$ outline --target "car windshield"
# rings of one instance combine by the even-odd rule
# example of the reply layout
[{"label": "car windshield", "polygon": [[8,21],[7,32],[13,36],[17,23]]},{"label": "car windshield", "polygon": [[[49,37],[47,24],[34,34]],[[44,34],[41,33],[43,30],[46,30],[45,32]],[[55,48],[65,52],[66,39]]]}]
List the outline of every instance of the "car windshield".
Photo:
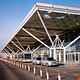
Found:
[{"label": "car windshield", "polygon": [[52,61],[56,61],[52,58],[47,58],[47,60]]},{"label": "car windshield", "polygon": [[37,57],[37,60],[41,60],[40,56],[38,59]]}]

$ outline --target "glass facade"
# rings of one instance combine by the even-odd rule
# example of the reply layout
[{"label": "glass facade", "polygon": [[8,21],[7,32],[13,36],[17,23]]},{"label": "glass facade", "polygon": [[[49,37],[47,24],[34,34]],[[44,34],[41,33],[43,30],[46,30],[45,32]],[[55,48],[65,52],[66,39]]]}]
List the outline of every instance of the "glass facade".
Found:
[{"label": "glass facade", "polygon": [[66,61],[69,62],[77,62],[78,61],[79,63],[80,59],[80,39],[77,40],[67,48],[66,49]]}]

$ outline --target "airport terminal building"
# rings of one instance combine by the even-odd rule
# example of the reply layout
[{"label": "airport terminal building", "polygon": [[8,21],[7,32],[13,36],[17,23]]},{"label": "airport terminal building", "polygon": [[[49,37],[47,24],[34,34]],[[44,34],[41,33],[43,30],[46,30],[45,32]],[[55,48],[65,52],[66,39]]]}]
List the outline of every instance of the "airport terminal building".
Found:
[{"label": "airport terminal building", "polygon": [[32,53],[30,54],[36,55],[34,54],[41,56],[47,56],[52,57],[58,61],[61,62],[65,63],[80,62],[80,8],[76,7],[67,6],[51,4],[43,3],[36,3],[29,12],[25,18],[19,26],[16,31],[11,37],[7,43],[2,51],[3,52],[5,53],[14,55],[15,54],[19,54],[19,52],[25,52],[29,51]]}]

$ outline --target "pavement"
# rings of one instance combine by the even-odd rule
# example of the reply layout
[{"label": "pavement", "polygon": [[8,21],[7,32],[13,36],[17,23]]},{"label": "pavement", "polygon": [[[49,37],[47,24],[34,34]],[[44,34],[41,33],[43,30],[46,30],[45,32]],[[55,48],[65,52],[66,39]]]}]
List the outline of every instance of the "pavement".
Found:
[{"label": "pavement", "polygon": [[33,73],[26,71],[14,66],[13,65],[3,61],[0,61],[0,80],[40,80],[40,77],[39,76],[35,76]]},{"label": "pavement", "polygon": [[40,68],[41,66],[39,65],[35,65],[36,69],[36,75],[33,74],[33,71],[34,65],[30,63],[21,63],[27,66],[27,68],[29,64],[31,69],[30,73],[27,69],[26,67],[26,70],[22,70],[25,68],[21,69],[18,65],[18,64],[15,66],[14,66],[12,61],[0,60],[0,80],[42,80],[47,80],[46,77],[47,79],[46,72],[47,74],[46,69],[47,68],[48,68],[49,78],[49,80],[58,80],[58,74],[60,74],[61,78],[61,80],[79,80],[77,78],[79,77],[80,79],[80,66],[75,66],[77,67],[72,66],[74,67],[68,66],[63,66],[65,65],[59,66],[54,66],[50,67],[42,66],[42,68],[43,74],[43,78],[41,79],[40,76]]}]

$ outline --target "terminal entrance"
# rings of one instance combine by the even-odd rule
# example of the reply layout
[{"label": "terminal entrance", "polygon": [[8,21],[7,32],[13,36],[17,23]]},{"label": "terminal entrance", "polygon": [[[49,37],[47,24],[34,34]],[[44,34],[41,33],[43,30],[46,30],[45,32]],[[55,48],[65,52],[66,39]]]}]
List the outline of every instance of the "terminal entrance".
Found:
[{"label": "terminal entrance", "polygon": [[56,49],[57,61],[62,62],[64,61],[63,57],[64,57],[63,54],[64,56],[64,52],[63,49]]},{"label": "terminal entrance", "polygon": [[55,60],[60,62],[64,62],[64,49],[54,48],[52,48],[50,54],[51,52],[53,53],[49,56],[52,56]]}]

